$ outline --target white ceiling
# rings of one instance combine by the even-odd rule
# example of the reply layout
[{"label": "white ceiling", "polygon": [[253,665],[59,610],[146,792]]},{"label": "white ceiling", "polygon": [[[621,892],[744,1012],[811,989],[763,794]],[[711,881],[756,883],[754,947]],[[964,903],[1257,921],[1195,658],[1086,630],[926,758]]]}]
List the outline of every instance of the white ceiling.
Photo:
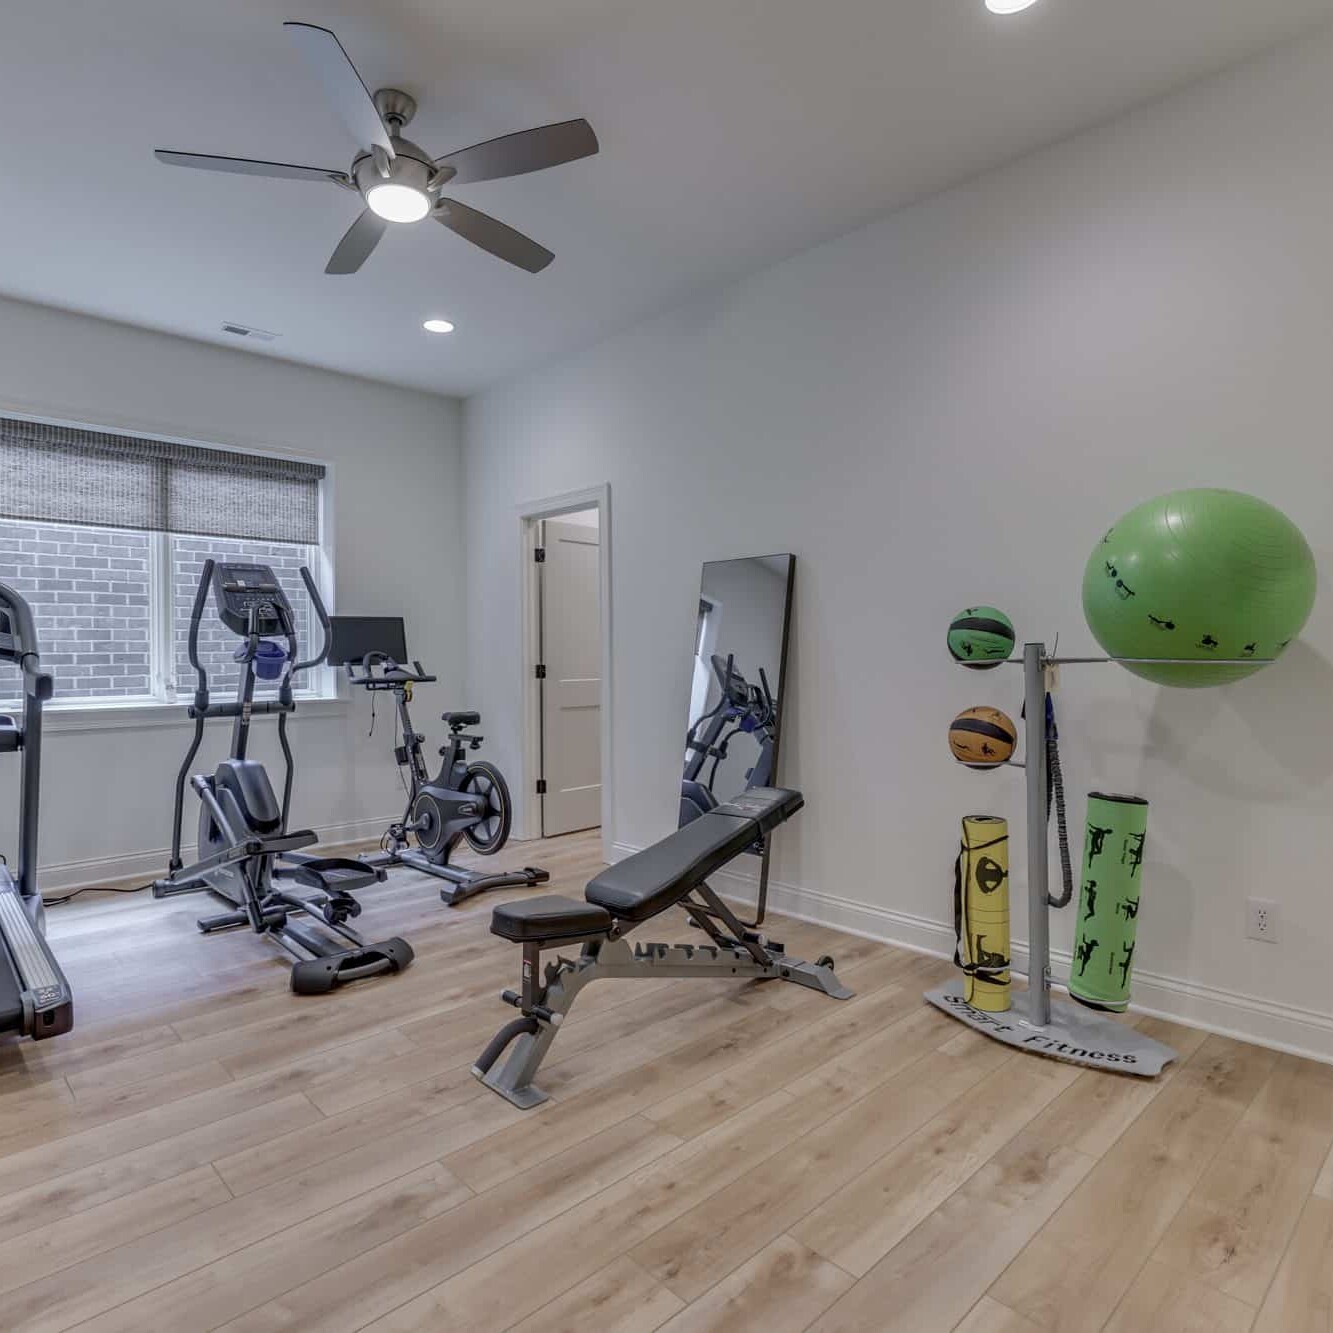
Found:
[{"label": "white ceiling", "polygon": [[[6,6],[0,33],[0,292],[235,346],[217,327],[228,319],[283,334],[265,353],[431,390],[463,394],[540,363],[707,286],[728,280],[1039,145],[1060,138],[1295,34],[1333,14],[1333,0],[1043,0],[1021,16],[1000,20],[974,0],[285,0],[43,0]],[[501,263],[430,223],[393,230],[357,276],[325,277],[322,265],[357,211],[357,201],[332,185],[214,175],[158,165],[153,146],[347,168],[356,149],[281,31],[281,19],[310,20],[336,29],[369,87],[402,86],[422,104],[408,135],[438,153],[532,125],[585,115],[601,137],[600,156],[523,178],[457,188],[459,197],[527,232],[556,252],[555,264],[535,278]],[[418,326],[431,313],[456,321],[455,335],[428,338]]]}]

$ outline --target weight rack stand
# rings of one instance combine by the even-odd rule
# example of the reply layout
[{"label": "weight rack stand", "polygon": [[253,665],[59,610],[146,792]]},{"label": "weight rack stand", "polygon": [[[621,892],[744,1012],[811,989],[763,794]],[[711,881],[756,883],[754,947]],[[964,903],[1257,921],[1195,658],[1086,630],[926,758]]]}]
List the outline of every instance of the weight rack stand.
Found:
[{"label": "weight rack stand", "polygon": [[1011,992],[1011,1009],[999,1013],[977,1010],[963,998],[963,982],[958,978],[925,993],[926,1001],[977,1031],[1013,1047],[1094,1068],[1153,1078],[1177,1056],[1175,1050],[1096,1010],[1052,996],[1049,933],[1049,886],[1048,777],[1046,762],[1046,682],[1048,669],[1062,666],[1111,663],[1221,667],[1266,665],[1277,659],[1195,659],[1100,656],[1048,657],[1044,643],[1025,643],[1022,658],[1007,658],[1007,664],[1022,665],[1024,678],[1024,762],[1026,785],[1026,823],[1028,858],[1028,989]]}]

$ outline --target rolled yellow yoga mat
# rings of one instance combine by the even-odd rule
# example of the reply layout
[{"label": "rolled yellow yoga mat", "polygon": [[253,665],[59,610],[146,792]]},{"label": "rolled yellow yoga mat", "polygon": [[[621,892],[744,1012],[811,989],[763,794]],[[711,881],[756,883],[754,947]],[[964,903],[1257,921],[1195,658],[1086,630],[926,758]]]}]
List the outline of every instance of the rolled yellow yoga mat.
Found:
[{"label": "rolled yellow yoga mat", "polygon": [[976,815],[963,818],[961,845],[955,869],[955,920],[957,939],[955,962],[964,970],[964,1000],[978,1010],[1001,1013],[1010,1009],[1010,944],[1008,834],[1007,821],[999,817]]}]

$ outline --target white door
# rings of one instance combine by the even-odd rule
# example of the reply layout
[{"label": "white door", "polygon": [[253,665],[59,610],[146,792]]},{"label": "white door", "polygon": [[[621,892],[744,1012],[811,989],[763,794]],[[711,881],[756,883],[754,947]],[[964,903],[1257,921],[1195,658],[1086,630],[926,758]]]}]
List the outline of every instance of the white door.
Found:
[{"label": "white door", "polygon": [[546,671],[541,687],[542,751],[542,836],[552,836],[598,826],[601,821],[601,621],[599,601],[599,529],[559,520],[545,520],[540,539],[545,556],[540,566],[541,628],[540,660]]}]

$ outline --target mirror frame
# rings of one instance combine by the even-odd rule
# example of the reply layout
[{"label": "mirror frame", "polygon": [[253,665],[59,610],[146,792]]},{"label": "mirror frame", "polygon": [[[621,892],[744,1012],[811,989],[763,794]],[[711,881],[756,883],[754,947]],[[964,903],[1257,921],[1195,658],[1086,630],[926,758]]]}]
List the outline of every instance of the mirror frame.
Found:
[{"label": "mirror frame", "polygon": [[[733,563],[737,561],[786,559],[787,563],[780,643],[777,667],[778,688],[775,695],[775,720],[773,725],[771,785],[780,786],[781,743],[788,702],[790,645],[794,600],[796,557],[793,552],[778,552],[765,555],[729,557],[702,562],[697,602],[706,601],[705,586],[706,571],[710,565]],[[740,922],[747,928],[755,928],[764,921],[767,905],[771,842],[771,835],[760,839],[748,852],[761,858],[754,916],[752,920]],[[693,719],[687,716],[687,729],[693,725]]]}]

